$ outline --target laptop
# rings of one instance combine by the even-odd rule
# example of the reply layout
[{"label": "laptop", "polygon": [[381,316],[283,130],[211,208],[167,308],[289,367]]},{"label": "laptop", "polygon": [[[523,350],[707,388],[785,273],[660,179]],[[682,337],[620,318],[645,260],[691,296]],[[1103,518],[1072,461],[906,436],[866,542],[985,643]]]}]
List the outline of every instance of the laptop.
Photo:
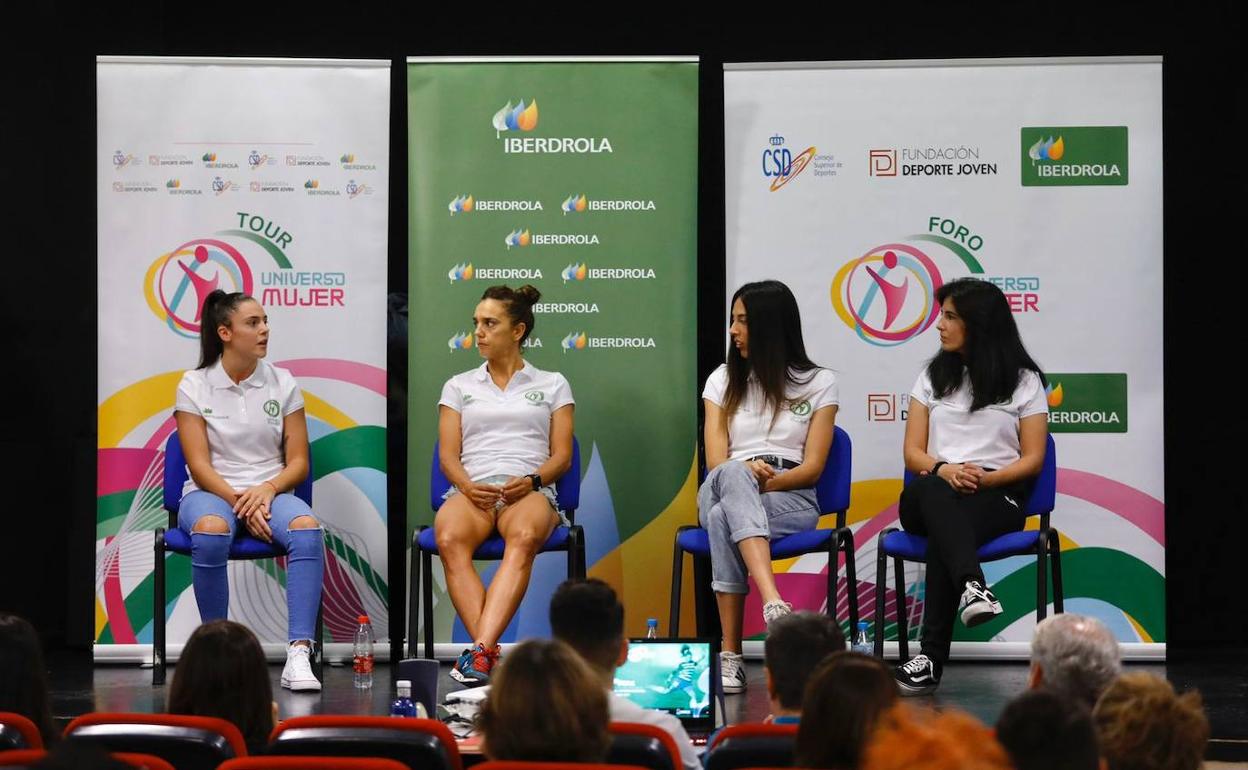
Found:
[{"label": "laptop", "polygon": [[707,737],[718,727],[716,701],[722,699],[717,640],[706,638],[635,638],[629,640],[628,659],[614,673],[613,692],[642,708],[667,712],[677,717],[696,745],[704,745]]}]

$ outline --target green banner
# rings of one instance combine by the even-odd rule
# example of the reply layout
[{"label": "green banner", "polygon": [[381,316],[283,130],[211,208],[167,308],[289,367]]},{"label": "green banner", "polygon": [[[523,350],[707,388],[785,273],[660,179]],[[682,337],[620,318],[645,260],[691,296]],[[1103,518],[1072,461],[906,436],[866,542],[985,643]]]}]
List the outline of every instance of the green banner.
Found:
[{"label": "green banner", "polygon": [[1128,433],[1128,399],[1127,374],[1123,373],[1048,373],[1049,429],[1055,433]]},{"label": "green banner", "polygon": [[1128,130],[1126,126],[1102,127],[1068,127],[1025,127],[1021,129],[1021,185],[1026,186],[1071,186],[1128,185]]},{"label": "green banner", "polygon": [[[678,524],[695,522],[696,371],[697,63],[692,61],[410,61],[408,71],[410,226],[409,524],[432,523],[428,481],[440,390],[447,377],[480,366],[470,319],[484,289],[496,284],[537,286],[542,295],[524,357],[538,368],[563,372],[575,396],[575,431],[581,447],[582,495],[576,521],[585,527],[589,571],[611,582],[625,596],[630,627],[644,628],[645,618],[666,606],[672,534]],[[504,640],[546,633],[549,591],[565,576],[561,557],[540,557],[527,598]],[[439,641],[449,639],[453,612],[443,595],[437,599],[435,626]]]}]

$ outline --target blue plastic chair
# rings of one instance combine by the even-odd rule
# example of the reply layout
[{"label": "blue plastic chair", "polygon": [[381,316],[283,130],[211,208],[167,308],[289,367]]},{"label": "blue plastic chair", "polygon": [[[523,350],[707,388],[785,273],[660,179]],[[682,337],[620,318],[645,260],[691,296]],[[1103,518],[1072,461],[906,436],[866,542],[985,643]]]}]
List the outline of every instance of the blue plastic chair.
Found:
[{"label": "blue plastic chair", "polygon": [[[836,513],[836,528],[806,530],[770,541],[771,559],[778,560],[813,553],[826,553],[828,557],[826,614],[835,620],[837,567],[837,553],[842,550],[846,555],[846,586],[851,629],[857,625],[859,614],[853,533],[845,523],[850,502],[852,453],[852,442],[846,431],[837,425],[823,472],[815,485],[821,515]],[[696,590],[707,590],[709,582],[710,545],[708,531],[696,525],[685,525],[677,530],[673,552],[672,587],[668,631],[674,637],[679,635],[680,603],[682,587],[683,556],[687,553],[694,557]],[[698,636],[706,636],[707,629],[698,627]]]},{"label": "blue plastic chair", "polygon": [[[1065,612],[1060,561],[1060,538],[1057,530],[1050,526],[1050,515],[1055,507],[1057,458],[1054,438],[1049,434],[1042,471],[1035,482],[1025,509],[1026,516],[1041,516],[1038,530],[1006,533],[977,548],[979,562],[990,562],[1021,555],[1037,556],[1037,621],[1046,618],[1048,599],[1045,554],[1052,568],[1055,613]],[[909,658],[904,567],[904,561],[926,562],[927,538],[891,526],[880,533],[877,543],[877,578],[874,651],[877,657],[883,656],[883,632],[885,609],[885,587],[888,581],[888,558],[894,559],[897,629],[900,657],[904,661]],[[909,483],[915,475],[907,470],[904,483]]]},{"label": "blue plastic chair", "polygon": [[[179,528],[177,520],[184,485],[190,475],[176,429],[166,441],[163,483],[163,501],[169,517],[169,529],[159,528],[155,531],[155,563],[153,601],[153,685],[164,684],[166,676],[166,576],[165,559],[167,552],[190,556],[192,543],[190,535]],[[287,556],[286,550],[275,542],[271,544],[258,540],[243,530],[233,540],[229,554],[230,560],[252,560]],[[320,679],[322,671],[323,609],[318,610],[312,661],[314,673]],[[307,476],[292,493],[311,507],[313,481],[311,452],[309,450],[309,467]]]},{"label": "blue plastic chair", "polygon": [[[572,524],[557,526],[538,553],[562,551],[567,552],[567,578],[584,578],[586,573],[585,541],[582,527],[575,524],[575,512],[579,505],[581,465],[579,443],[574,436],[570,469],[555,482],[556,497],[560,508]],[[423,603],[424,657],[433,659],[433,634],[432,559],[439,553],[433,526],[417,527],[412,540],[413,558],[419,557],[419,569],[413,564],[409,597],[408,657],[416,657],[417,622]],[[434,443],[430,475],[430,505],[435,514],[444,502],[443,497],[452,485],[441,469],[439,459],[439,442]],[[497,561],[503,558],[505,542],[499,534],[486,539],[473,554],[473,560]]]}]

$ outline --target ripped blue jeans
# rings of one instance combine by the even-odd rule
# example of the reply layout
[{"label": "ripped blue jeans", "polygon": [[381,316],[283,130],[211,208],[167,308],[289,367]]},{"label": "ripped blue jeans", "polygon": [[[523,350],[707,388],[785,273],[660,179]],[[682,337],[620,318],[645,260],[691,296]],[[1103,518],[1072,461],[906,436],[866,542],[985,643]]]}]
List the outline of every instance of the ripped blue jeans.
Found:
[{"label": "ripped blue jeans", "polygon": [[[236,536],[248,533],[244,524],[236,517],[231,505],[217,495],[201,490],[193,490],[184,496],[179,507],[178,527],[188,533],[192,541],[192,582],[202,622],[227,618],[229,591],[226,567],[231,543]],[[293,494],[285,493],[275,497],[270,507],[271,517],[268,522],[272,532],[273,542],[287,551],[288,641],[313,640],[317,613],[321,598],[324,567],[322,528],[290,529],[291,522],[297,517],[314,515],[308,505]],[[209,514],[222,519],[230,529],[230,534],[193,532],[196,522]]]}]

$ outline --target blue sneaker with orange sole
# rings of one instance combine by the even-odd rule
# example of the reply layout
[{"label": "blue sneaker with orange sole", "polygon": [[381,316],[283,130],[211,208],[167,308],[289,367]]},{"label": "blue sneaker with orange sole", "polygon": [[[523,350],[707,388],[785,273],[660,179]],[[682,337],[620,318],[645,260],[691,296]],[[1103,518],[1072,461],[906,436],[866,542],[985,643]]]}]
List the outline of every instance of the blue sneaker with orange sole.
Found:
[{"label": "blue sneaker with orange sole", "polygon": [[469,687],[481,686],[489,683],[491,673],[498,661],[501,654],[501,647],[497,645],[492,649],[487,649],[479,643],[472,647],[463,651],[450,672],[450,676],[457,681]]}]

